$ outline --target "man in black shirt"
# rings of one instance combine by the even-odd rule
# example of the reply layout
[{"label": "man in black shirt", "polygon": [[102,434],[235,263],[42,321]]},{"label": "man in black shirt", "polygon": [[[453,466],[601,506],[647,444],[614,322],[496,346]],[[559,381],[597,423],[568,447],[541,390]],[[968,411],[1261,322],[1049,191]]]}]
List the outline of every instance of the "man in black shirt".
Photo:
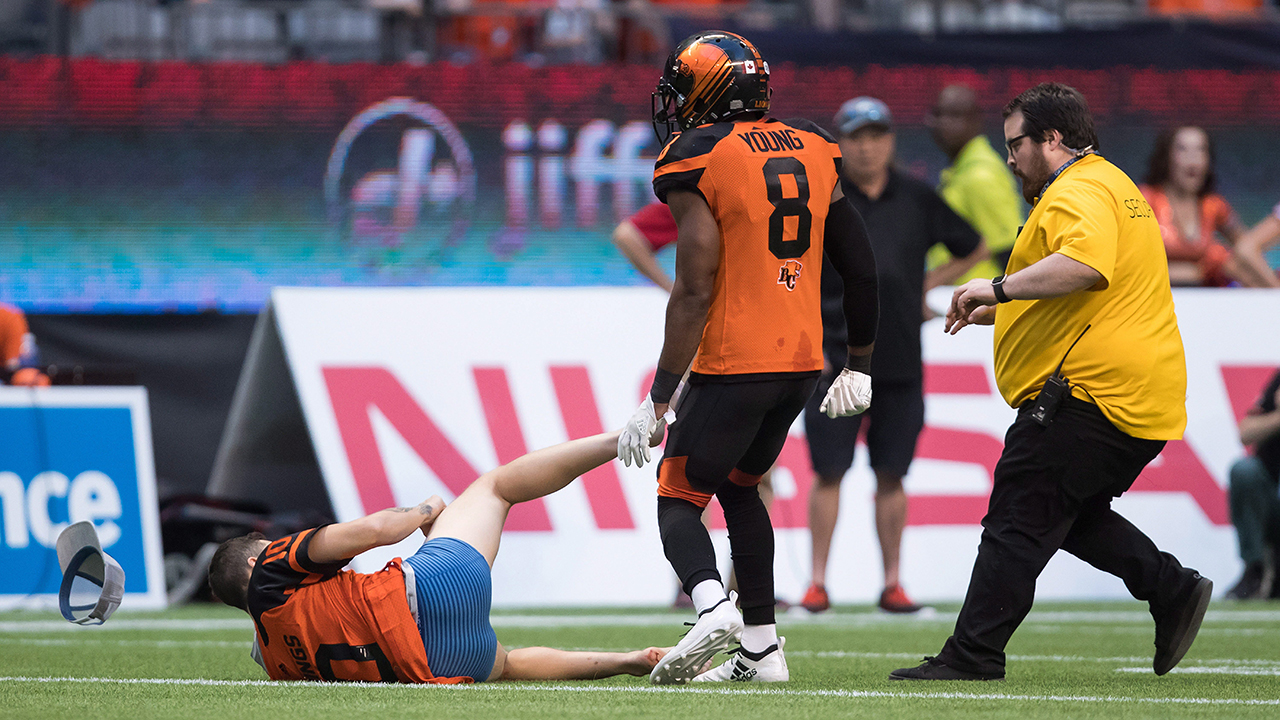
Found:
[{"label": "man in black shirt", "polygon": [[[864,219],[876,257],[880,306],[880,329],[871,365],[877,400],[864,415],[829,419],[818,408],[835,374],[840,371],[845,345],[841,279],[834,269],[825,266],[822,275],[824,346],[827,362],[820,384],[805,410],[805,426],[816,478],[809,497],[809,517],[813,546],[813,577],[802,605],[814,613],[830,607],[825,587],[826,566],[838,513],[840,482],[852,463],[861,418],[870,416],[867,438],[871,466],[876,476],[875,521],[882,554],[885,586],[878,605],[887,612],[908,613],[920,610],[900,587],[899,554],[908,503],[902,482],[911,462],[924,420],[920,323],[928,316],[923,294],[932,287],[951,283],[989,255],[979,235],[926,184],[896,171],[892,166],[895,143],[890,110],[879,100],[862,96],[844,103],[834,120],[843,157],[841,188]],[[935,244],[944,244],[953,259],[926,274],[926,253]]]},{"label": "man in black shirt", "polygon": [[1256,403],[1238,423],[1241,444],[1254,446],[1254,453],[1237,461],[1231,466],[1229,476],[1229,496],[1232,521],[1237,530],[1240,554],[1245,566],[1243,576],[1227,594],[1227,598],[1243,600],[1275,597],[1280,585],[1275,583],[1276,544],[1280,539],[1280,499],[1276,496],[1280,483],[1280,369],[1272,377]]}]

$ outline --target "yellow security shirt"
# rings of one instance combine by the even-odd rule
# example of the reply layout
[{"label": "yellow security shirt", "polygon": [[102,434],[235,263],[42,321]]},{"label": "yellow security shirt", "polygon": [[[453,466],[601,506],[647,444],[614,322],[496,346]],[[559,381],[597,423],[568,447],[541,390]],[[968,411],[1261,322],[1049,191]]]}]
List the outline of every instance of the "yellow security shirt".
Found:
[{"label": "yellow security shirt", "polygon": [[1058,252],[1097,270],[1104,278],[1087,290],[1052,299],[1017,300],[998,306],[995,325],[995,374],[1002,396],[1014,408],[1034,398],[1085,326],[1091,326],[1067,357],[1061,372],[1071,382],[1073,396],[1096,403],[1112,424],[1133,437],[1158,440],[1180,439],[1185,426],[1186,369],[1183,347],[1175,316],[1163,244],[1156,219],[1134,183],[1122,171],[1100,156],[1088,155],[1070,166],[1049,186],[1032,211],[1013,248],[1007,272],[1014,273]]}]

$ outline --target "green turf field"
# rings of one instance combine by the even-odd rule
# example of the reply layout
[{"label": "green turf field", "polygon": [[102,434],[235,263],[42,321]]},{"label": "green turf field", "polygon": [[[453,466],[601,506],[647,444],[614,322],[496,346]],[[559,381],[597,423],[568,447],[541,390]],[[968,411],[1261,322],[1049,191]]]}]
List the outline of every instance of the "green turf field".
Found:
[{"label": "green turf field", "polygon": [[[935,652],[949,634],[957,607],[944,605],[933,618],[894,618],[860,607],[839,608],[823,615],[788,614],[779,618],[793,680],[780,686],[721,685],[654,689],[645,678],[618,678],[599,682],[498,684],[457,687],[269,683],[248,655],[251,622],[239,611],[201,604],[160,613],[118,613],[102,628],[75,628],[52,611],[0,613],[0,717],[61,719],[229,717],[526,718],[652,718],[1003,717],[1023,719],[1072,717],[1149,718],[1182,717],[1243,718],[1280,716],[1280,603],[1213,604],[1195,646],[1177,669],[1160,679],[1151,672],[1153,625],[1142,603],[1040,603],[1012,640],[1006,682],[902,684],[886,680],[887,673]],[[548,645],[566,648],[619,650],[675,642],[687,616],[651,608],[630,610],[553,610],[495,613],[498,637],[506,646]]]}]

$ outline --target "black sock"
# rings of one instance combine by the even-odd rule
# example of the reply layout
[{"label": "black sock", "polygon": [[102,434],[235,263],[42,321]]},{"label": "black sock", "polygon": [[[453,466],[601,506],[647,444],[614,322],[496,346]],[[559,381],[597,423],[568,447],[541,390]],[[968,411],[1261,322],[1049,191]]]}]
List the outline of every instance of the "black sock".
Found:
[{"label": "black sock", "polygon": [[715,552],[709,534],[701,521],[702,508],[688,501],[675,498],[658,497],[658,519],[661,538],[665,554],[680,580],[685,592],[691,594],[694,587],[700,582],[710,579],[720,582],[721,577],[716,567]]},{"label": "black sock", "polygon": [[755,486],[743,487],[727,481],[716,494],[724,510],[744,622],[751,625],[767,625],[775,623],[775,603],[773,570],[774,556],[774,535],[769,516]]}]

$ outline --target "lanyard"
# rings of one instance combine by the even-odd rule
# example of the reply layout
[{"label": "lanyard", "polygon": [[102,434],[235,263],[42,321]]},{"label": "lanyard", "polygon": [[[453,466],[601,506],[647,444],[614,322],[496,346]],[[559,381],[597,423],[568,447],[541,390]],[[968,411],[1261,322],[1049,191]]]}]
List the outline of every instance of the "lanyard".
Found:
[{"label": "lanyard", "polygon": [[1066,170],[1074,164],[1085,157],[1096,152],[1091,148],[1087,148],[1065,163],[1054,172],[1045,183],[1037,196],[1037,202],[1044,195],[1051,184]]}]

